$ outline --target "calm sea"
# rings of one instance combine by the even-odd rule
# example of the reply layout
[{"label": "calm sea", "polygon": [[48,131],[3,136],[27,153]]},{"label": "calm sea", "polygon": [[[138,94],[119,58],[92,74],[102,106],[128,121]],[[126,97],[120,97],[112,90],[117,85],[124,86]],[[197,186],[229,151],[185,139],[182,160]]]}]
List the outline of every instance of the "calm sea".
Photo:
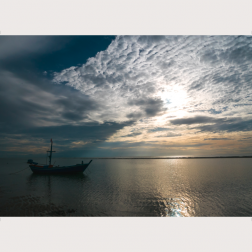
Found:
[{"label": "calm sea", "polygon": [[[252,216],[252,158],[173,159],[94,159],[84,174],[72,175],[39,175],[33,174],[26,163],[27,159],[0,159],[1,164],[0,171],[0,216],[162,216],[166,217],[213,216]],[[55,158],[56,165],[69,165],[82,162],[87,163],[90,159],[70,158]],[[45,159],[35,159],[40,163],[44,163]],[[23,171],[15,173],[23,169]]]}]

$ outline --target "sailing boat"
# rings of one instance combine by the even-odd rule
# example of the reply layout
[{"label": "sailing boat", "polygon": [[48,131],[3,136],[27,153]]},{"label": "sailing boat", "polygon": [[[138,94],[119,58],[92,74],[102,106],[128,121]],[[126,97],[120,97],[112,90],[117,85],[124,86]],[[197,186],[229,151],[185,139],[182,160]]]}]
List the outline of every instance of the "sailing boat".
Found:
[{"label": "sailing boat", "polygon": [[68,166],[55,166],[51,164],[52,152],[56,152],[54,151],[52,151],[52,146],[53,142],[51,138],[51,149],[50,151],[46,151],[50,153],[49,158],[49,165],[39,165],[31,159],[30,158],[27,162],[33,173],[48,174],[58,174],[75,173],[84,172],[89,165],[92,161],[91,159],[90,162],[86,164],[83,164],[83,160],[81,164],[79,164]]}]

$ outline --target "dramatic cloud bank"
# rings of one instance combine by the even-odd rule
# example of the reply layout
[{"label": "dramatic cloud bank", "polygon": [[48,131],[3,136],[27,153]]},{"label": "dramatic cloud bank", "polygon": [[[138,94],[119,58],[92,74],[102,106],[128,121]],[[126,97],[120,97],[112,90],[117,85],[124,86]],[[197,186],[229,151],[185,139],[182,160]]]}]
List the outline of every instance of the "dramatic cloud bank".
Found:
[{"label": "dramatic cloud bank", "polygon": [[95,58],[89,58],[87,63],[79,67],[74,66],[54,75],[54,83],[63,83],[81,91],[82,93],[103,104],[98,119],[96,114],[92,117],[97,120],[125,120],[129,117],[140,118],[164,114],[179,116],[171,112],[175,109],[190,113],[202,113],[217,114],[224,113],[232,116],[240,113],[242,107],[242,115],[246,117],[251,105],[251,87],[252,41],[250,37],[217,36],[207,37],[192,36],[186,37],[180,36],[176,37],[168,36],[141,37],[119,36],[111,44],[106,51],[98,52]]},{"label": "dramatic cloud bank", "polygon": [[[137,121],[128,133],[122,132],[122,136],[134,137],[134,141],[141,138],[141,132],[146,140],[151,140],[151,133],[146,138],[146,134],[155,128],[169,126],[169,132],[157,137],[184,137],[202,132],[217,133],[251,131],[252,85],[252,42],[251,37],[217,36],[191,36],[187,37],[181,36],[118,36],[110,45],[107,50],[97,53],[96,57],[91,58],[82,66],[74,66],[55,74],[53,81],[59,84],[63,84],[73,87],[102,105],[95,113],[90,113],[90,119],[101,122],[110,121],[121,122],[130,119]],[[218,139],[225,140],[223,137]],[[213,137],[208,139],[217,139]]]},{"label": "dramatic cloud bank", "polygon": [[[213,155],[217,153],[241,153],[250,154],[251,150],[252,112],[252,38],[244,36],[118,36],[111,43],[106,50],[97,52],[95,56],[61,71],[54,71],[52,80],[37,81],[35,86],[33,81],[22,78],[22,86],[19,81],[20,77],[6,70],[1,71],[1,87],[5,94],[14,94],[12,101],[1,91],[2,103],[9,104],[9,113],[1,113],[4,119],[11,126],[14,119],[19,122],[21,126],[29,123],[35,129],[28,131],[35,137],[51,130],[62,133],[57,137],[67,139],[67,144],[75,148],[99,145],[99,150],[114,150],[115,155],[121,155],[120,149],[130,154],[137,152],[142,155]],[[38,47],[49,47],[47,41],[43,40],[38,43]],[[15,118],[9,115],[16,112],[22,107],[22,113]],[[47,76],[47,71],[41,71],[41,75]],[[92,124],[94,137],[89,137],[92,132]],[[83,134],[81,130],[85,130],[89,134]],[[24,41],[18,46],[22,49]],[[78,140],[77,131],[81,137]],[[26,129],[24,125],[23,135]]]}]

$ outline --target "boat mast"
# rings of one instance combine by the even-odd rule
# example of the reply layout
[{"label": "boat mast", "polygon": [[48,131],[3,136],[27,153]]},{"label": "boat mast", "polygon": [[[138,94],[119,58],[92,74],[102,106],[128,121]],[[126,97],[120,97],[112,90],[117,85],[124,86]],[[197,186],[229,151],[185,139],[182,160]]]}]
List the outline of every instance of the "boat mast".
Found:
[{"label": "boat mast", "polygon": [[46,151],[50,153],[49,158],[49,165],[51,165],[52,152],[56,152],[57,151],[52,151],[52,142],[53,144],[52,137],[50,141],[51,141],[51,150],[50,151]]}]

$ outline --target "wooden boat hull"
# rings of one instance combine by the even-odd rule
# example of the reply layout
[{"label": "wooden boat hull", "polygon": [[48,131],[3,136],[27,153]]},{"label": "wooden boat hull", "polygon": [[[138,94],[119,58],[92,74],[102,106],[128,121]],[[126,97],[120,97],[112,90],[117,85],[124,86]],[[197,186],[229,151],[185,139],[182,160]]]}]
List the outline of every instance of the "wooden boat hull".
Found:
[{"label": "wooden boat hull", "polygon": [[40,174],[60,174],[83,173],[92,161],[92,160],[87,164],[80,164],[69,166],[63,166],[59,167],[55,166],[56,167],[52,166],[46,165],[48,166],[44,166],[32,165],[34,164],[29,165],[33,173]]}]

